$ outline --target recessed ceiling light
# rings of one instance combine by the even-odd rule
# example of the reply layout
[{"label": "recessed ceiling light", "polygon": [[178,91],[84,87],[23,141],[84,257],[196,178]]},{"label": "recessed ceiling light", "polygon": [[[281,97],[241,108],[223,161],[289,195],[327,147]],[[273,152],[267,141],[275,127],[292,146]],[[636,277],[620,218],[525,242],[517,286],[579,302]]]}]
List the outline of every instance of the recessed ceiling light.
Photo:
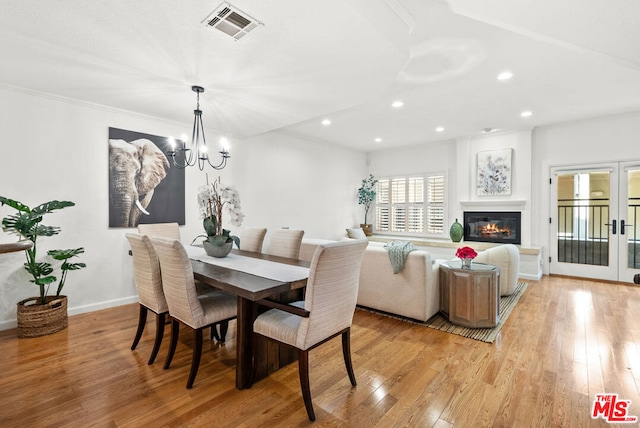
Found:
[{"label": "recessed ceiling light", "polygon": [[390,105],[394,108],[399,108],[403,106],[404,106],[404,102],[403,102],[399,100],[395,101]]},{"label": "recessed ceiling light", "polygon": [[382,138],[378,137],[373,140],[377,143],[378,143],[382,142]]},{"label": "recessed ceiling light", "polygon": [[496,128],[486,127],[481,130],[482,133],[491,133],[497,131],[497,129]]},{"label": "recessed ceiling light", "polygon": [[513,72],[509,71],[503,71],[497,75],[497,79],[501,81],[505,81],[510,79],[514,76]]},{"label": "recessed ceiling light", "polygon": [[329,119],[325,119],[320,123],[325,126],[329,126],[331,124],[331,120]]},{"label": "recessed ceiling light", "polygon": [[444,132],[445,128],[441,126],[440,126],[436,128],[435,127],[435,131],[439,133]]},{"label": "recessed ceiling light", "polygon": [[532,116],[532,111],[528,110],[521,112],[520,116],[524,118]]}]

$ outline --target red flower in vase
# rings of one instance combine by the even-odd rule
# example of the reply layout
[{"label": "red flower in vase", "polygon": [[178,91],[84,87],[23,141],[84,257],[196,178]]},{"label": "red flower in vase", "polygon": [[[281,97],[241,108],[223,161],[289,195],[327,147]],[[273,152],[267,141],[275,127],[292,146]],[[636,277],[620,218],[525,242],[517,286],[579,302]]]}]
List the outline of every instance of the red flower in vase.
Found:
[{"label": "red flower in vase", "polygon": [[469,258],[474,259],[477,255],[477,253],[473,248],[465,246],[460,248],[456,251],[456,257],[460,258],[461,259]]}]

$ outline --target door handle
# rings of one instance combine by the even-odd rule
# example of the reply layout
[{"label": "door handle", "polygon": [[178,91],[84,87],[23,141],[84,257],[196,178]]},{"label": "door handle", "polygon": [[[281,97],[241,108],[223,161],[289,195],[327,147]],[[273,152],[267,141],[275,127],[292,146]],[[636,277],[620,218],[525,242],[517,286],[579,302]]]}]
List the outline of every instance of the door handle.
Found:
[{"label": "door handle", "polygon": [[623,235],[625,234],[625,226],[628,227],[633,226],[632,224],[625,224],[625,220],[621,220],[620,223],[620,234]]},{"label": "door handle", "polygon": [[612,233],[614,236],[617,232],[617,220],[612,220],[612,223],[608,223],[604,225],[611,226],[612,226]]}]

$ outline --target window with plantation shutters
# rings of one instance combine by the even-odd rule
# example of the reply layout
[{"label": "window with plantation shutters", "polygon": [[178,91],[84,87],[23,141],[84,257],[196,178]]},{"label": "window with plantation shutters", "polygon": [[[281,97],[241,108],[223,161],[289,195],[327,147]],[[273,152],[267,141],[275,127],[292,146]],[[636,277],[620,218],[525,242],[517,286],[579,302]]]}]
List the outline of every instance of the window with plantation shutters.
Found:
[{"label": "window with plantation shutters", "polygon": [[426,230],[427,234],[445,234],[445,228],[444,222],[445,214],[445,179],[444,175],[434,175],[426,177],[426,198],[427,202],[426,221]]},{"label": "window with plantation shutters", "polygon": [[418,235],[444,235],[445,197],[445,176],[441,174],[421,175],[401,177],[378,178],[376,193],[375,219],[376,217],[375,231],[382,233]]}]

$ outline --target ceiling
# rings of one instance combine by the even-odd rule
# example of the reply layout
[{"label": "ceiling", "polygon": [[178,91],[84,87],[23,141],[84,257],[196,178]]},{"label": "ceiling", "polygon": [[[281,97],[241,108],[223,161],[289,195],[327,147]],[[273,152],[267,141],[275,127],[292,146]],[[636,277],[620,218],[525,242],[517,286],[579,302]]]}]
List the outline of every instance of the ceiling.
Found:
[{"label": "ceiling", "polygon": [[[478,135],[486,128],[506,131],[528,129],[547,124],[640,110],[640,2],[625,0],[350,0],[232,0],[230,5],[264,23],[238,41],[201,22],[221,4],[221,0],[102,0],[97,2],[65,0],[2,0],[0,19],[0,86],[61,96],[187,124],[192,123],[195,96],[190,87],[195,84],[205,88],[200,101],[205,126],[237,140],[277,130],[296,136],[371,151]],[[499,81],[495,77],[505,69],[514,73],[509,81]],[[398,99],[405,103],[400,109],[389,106]],[[526,109],[533,113],[529,118],[520,117]],[[323,119],[331,119],[331,126],[321,125]]]}]

